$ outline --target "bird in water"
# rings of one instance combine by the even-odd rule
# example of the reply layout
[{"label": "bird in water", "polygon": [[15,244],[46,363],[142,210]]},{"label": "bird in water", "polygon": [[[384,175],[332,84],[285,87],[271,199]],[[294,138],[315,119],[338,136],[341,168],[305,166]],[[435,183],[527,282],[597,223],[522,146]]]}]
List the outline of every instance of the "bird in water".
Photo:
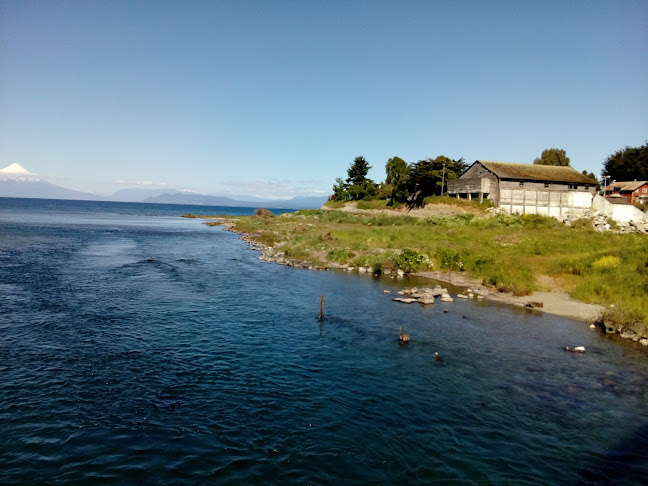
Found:
[{"label": "bird in water", "polygon": [[441,361],[442,359],[438,352],[435,352],[435,360],[437,361]]}]

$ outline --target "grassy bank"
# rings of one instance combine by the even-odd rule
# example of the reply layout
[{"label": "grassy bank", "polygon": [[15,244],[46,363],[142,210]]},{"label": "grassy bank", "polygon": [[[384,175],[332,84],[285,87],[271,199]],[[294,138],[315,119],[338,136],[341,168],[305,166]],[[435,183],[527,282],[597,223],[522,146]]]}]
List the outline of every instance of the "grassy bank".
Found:
[{"label": "grassy bank", "polygon": [[585,224],[568,227],[554,219],[533,215],[489,215],[469,213],[452,216],[432,216],[424,218],[385,215],[351,214],[334,210],[304,210],[275,217],[234,217],[235,230],[255,235],[254,239],[285,253],[287,258],[310,261],[314,267],[325,267],[333,263],[370,267],[376,272],[401,269],[407,272],[430,270],[446,270],[466,273],[491,287],[518,295],[526,295],[536,290],[566,291],[574,298],[585,302],[607,305],[614,304],[614,318],[618,323],[648,321],[648,236],[633,234],[622,235],[596,232]]}]

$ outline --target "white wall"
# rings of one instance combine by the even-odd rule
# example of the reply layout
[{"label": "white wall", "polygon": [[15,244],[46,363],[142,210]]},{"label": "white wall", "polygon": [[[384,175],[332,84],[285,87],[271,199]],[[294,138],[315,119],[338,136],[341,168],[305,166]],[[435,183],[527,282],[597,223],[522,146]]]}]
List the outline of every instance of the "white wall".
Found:
[{"label": "white wall", "polygon": [[516,189],[500,188],[500,198],[499,207],[508,213],[535,214],[550,216],[561,219],[571,215],[582,216],[592,208],[592,193],[582,191],[549,191],[523,187]]},{"label": "white wall", "polygon": [[592,203],[592,209],[613,219],[618,222],[626,223],[631,221],[636,223],[646,219],[646,214],[634,206],[623,204],[613,204],[606,200],[601,195],[596,195]]}]

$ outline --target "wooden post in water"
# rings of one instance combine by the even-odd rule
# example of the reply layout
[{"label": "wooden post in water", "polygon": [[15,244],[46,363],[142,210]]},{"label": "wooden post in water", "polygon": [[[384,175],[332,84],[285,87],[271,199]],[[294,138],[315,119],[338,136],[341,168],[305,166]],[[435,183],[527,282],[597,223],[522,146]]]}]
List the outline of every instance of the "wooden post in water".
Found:
[{"label": "wooden post in water", "polygon": [[322,295],[321,298],[320,314],[319,318],[321,321],[324,317],[324,295]]}]

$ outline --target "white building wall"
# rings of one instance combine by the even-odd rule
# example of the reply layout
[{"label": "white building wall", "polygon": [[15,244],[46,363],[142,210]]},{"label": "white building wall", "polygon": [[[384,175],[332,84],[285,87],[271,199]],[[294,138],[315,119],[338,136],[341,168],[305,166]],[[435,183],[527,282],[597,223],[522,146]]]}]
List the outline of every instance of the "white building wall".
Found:
[{"label": "white building wall", "polygon": [[635,223],[643,221],[647,218],[646,214],[636,207],[632,205],[620,204],[613,204],[606,200],[601,195],[596,195],[592,203],[592,209],[619,222],[627,223],[631,221]]},{"label": "white building wall", "polygon": [[531,214],[538,214],[562,219],[570,215],[581,216],[591,209],[593,195],[589,192],[573,190],[550,190],[545,188],[543,184],[527,184],[516,188],[506,187],[500,182],[500,198],[499,207],[508,213]]}]

